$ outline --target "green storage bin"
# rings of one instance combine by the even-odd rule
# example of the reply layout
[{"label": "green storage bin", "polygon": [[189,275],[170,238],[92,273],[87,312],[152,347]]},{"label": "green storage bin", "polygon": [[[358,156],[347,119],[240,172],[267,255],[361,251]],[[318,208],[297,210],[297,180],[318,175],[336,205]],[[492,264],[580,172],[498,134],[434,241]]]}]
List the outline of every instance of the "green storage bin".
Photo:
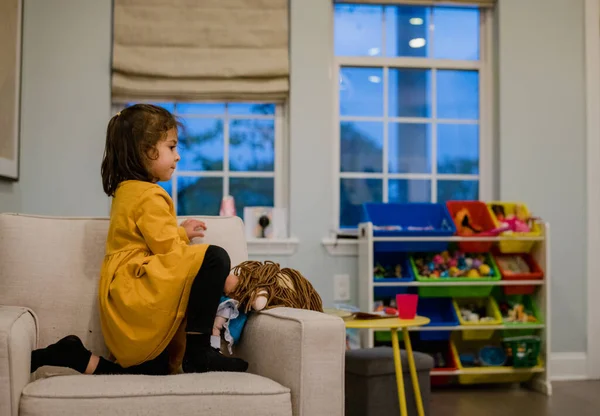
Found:
[{"label": "green storage bin", "polygon": [[506,350],[509,362],[515,368],[529,368],[534,367],[538,364],[541,345],[541,341],[539,337],[531,336],[523,336],[521,337],[504,338],[503,343]]},{"label": "green storage bin", "polygon": [[470,286],[452,286],[446,284],[454,282],[495,282],[501,280],[501,275],[493,258],[489,253],[485,253],[486,264],[490,265],[493,272],[493,276],[486,277],[470,278],[463,277],[457,278],[432,278],[421,276],[415,263],[414,255],[411,255],[410,260],[416,282],[430,282],[434,284],[440,284],[440,287],[428,286],[418,286],[418,295],[425,298],[446,297],[466,298],[481,297],[486,297],[491,295],[494,285]]},{"label": "green storage bin", "polygon": [[503,315],[502,322],[504,326],[508,328],[508,329],[502,332],[505,337],[528,336],[534,335],[537,331],[536,329],[520,329],[521,327],[529,325],[543,325],[544,323],[541,313],[534,299],[531,295],[505,295],[500,291],[495,291],[495,296],[500,310],[503,302],[514,302],[523,304],[525,310],[531,311],[532,315],[536,318],[537,322],[529,322],[525,323],[521,322],[506,322]]}]

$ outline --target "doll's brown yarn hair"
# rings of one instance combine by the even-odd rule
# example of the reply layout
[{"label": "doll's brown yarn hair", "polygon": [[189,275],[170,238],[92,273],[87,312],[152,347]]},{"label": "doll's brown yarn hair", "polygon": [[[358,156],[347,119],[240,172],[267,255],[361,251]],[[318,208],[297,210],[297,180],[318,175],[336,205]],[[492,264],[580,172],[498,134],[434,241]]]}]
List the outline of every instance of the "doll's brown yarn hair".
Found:
[{"label": "doll's brown yarn hair", "polygon": [[232,272],[239,277],[239,283],[235,291],[228,296],[239,301],[242,309],[248,312],[262,288],[267,291],[268,297],[265,309],[277,307],[289,307],[323,312],[322,301],[319,295],[309,281],[296,270],[288,268],[281,269],[279,264],[269,261],[262,263],[258,261],[246,261],[235,267]]}]

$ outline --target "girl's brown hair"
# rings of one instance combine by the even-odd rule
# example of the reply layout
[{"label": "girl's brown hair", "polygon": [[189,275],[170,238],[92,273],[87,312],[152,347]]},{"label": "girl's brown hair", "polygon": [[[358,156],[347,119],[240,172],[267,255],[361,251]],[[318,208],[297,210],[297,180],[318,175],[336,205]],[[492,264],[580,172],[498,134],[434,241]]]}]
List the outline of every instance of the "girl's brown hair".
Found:
[{"label": "girl's brown hair", "polygon": [[170,112],[158,106],[147,104],[137,104],[126,108],[112,118],[109,122],[107,130],[105,149],[101,169],[101,173],[104,192],[109,196],[113,196],[119,184],[127,180],[154,181],[148,171],[148,162],[156,158],[156,143],[165,138],[169,130],[178,128],[180,124]]}]

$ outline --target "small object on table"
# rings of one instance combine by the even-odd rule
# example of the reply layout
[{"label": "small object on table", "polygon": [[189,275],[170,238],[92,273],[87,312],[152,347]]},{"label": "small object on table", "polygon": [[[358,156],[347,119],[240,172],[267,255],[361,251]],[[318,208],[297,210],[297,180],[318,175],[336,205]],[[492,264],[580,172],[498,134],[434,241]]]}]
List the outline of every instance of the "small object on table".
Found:
[{"label": "small object on table", "polygon": [[409,320],[414,319],[416,315],[418,300],[418,294],[396,294],[396,303],[398,311],[398,315],[400,319],[404,319]]}]

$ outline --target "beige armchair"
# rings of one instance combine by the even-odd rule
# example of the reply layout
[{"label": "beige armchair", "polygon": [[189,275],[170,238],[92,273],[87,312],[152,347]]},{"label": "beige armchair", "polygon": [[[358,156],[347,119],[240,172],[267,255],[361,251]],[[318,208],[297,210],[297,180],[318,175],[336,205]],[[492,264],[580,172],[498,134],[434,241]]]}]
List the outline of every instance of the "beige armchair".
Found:
[{"label": "beige armchair", "polygon": [[[251,363],[247,373],[184,374],[160,377],[146,376],[88,376],[70,373],[52,376],[56,369],[42,368],[30,377],[30,352],[38,346],[45,346],[68,334],[76,334],[96,354],[107,355],[100,328],[97,303],[97,285],[108,225],[107,219],[36,217],[0,213],[0,416],[63,415],[228,415],[248,415],[342,416],[344,412],[344,362],[345,330],[340,319],[316,312],[279,307],[250,317],[245,327],[241,343],[235,347],[235,353]],[[228,251],[234,265],[248,258],[242,223],[239,218],[205,217],[210,232],[204,242],[222,246]]]}]

